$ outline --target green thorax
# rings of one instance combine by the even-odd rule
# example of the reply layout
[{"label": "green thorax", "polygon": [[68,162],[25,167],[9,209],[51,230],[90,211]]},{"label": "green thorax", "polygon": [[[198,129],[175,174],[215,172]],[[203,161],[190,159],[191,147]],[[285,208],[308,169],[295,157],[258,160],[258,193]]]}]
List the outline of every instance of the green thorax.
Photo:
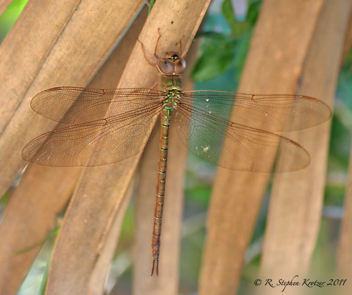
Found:
[{"label": "green thorax", "polygon": [[161,75],[160,80],[161,90],[166,91],[170,90],[171,89],[176,89],[181,90],[182,88],[182,80],[180,76],[178,75],[169,75],[171,76],[165,75]]},{"label": "green thorax", "polygon": [[167,92],[167,97],[164,102],[164,109],[172,109],[176,107],[181,97],[182,83],[181,77],[178,75],[174,75],[170,76],[162,75],[161,78],[161,82],[160,84],[163,91]]}]

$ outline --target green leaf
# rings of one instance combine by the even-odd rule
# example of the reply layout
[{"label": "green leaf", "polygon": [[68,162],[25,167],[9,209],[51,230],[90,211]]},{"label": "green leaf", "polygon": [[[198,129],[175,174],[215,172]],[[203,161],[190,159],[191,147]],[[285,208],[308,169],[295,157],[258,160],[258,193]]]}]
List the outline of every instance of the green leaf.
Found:
[{"label": "green leaf", "polygon": [[149,6],[148,15],[149,15],[156,1],[157,0],[151,0],[149,4]]},{"label": "green leaf", "polygon": [[248,22],[234,22],[231,29],[232,29],[233,35],[235,37],[239,37],[246,33],[251,28],[251,24]]},{"label": "green leaf", "polygon": [[191,77],[196,81],[201,82],[205,82],[210,80],[226,72],[230,68],[233,63],[235,52],[236,39],[223,35],[223,38],[205,39],[205,40],[202,46],[202,51],[200,56],[191,72]]},{"label": "green leaf", "polygon": [[0,43],[5,37],[20,15],[22,11],[26,5],[28,1],[29,0],[15,0],[11,2],[11,3],[3,13],[0,18]]},{"label": "green leaf", "polygon": [[224,0],[221,9],[222,9],[222,13],[225,19],[231,28],[231,30],[233,26],[236,21],[236,18],[233,6],[231,0]]},{"label": "green leaf", "polygon": [[231,0],[224,0],[223,4],[222,5],[222,12],[223,16],[231,29],[232,33],[232,36],[237,37],[239,37],[245,33],[250,29],[251,25],[249,22],[242,22],[236,21],[236,17],[234,8],[232,4]]},{"label": "green leaf", "polygon": [[262,1],[255,0],[251,0],[248,4],[248,8],[246,18],[246,20],[252,25],[250,26],[254,26],[256,22],[260,12]]}]

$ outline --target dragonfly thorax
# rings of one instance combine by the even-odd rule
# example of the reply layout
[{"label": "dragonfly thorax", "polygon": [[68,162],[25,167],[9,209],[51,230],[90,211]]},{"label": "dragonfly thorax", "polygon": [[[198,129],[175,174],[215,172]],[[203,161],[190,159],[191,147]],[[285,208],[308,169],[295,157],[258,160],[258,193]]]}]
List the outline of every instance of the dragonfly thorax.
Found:
[{"label": "dragonfly thorax", "polygon": [[168,91],[176,89],[177,90],[181,90],[182,88],[182,80],[180,76],[174,75],[176,76],[160,75],[159,80],[161,90],[168,92]]},{"label": "dragonfly thorax", "polygon": [[166,107],[168,109],[172,109],[176,108],[181,98],[181,94],[182,94],[181,90],[177,89],[172,89],[167,91],[166,99],[164,101],[164,107]]},{"label": "dragonfly thorax", "polygon": [[162,74],[172,76],[176,76],[181,75],[184,71],[186,67],[186,63],[184,59],[178,54],[175,52],[167,52],[164,57],[159,60],[157,64],[158,69]]}]

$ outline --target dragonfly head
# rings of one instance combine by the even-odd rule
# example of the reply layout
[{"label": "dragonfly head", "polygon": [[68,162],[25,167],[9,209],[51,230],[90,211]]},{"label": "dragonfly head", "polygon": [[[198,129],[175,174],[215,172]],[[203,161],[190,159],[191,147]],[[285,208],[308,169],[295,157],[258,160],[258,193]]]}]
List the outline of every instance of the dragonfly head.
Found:
[{"label": "dragonfly head", "polygon": [[158,70],[163,74],[168,75],[175,76],[179,75],[183,73],[186,67],[186,63],[185,61],[178,53],[174,52],[167,52],[164,57],[160,59],[157,65]]}]

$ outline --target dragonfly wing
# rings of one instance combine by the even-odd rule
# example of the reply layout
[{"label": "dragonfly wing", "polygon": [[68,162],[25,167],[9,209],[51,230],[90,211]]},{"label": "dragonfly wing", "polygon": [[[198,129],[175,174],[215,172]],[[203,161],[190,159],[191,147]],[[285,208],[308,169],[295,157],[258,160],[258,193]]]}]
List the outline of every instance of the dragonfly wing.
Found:
[{"label": "dragonfly wing", "polygon": [[138,113],[134,112],[126,113],[120,116],[80,124],[72,125],[45,133],[29,142],[24,148],[22,152],[23,158],[28,161],[37,164],[48,166],[97,166],[121,161],[137,154],[143,150],[146,143],[153,128],[156,117],[160,114],[161,106],[148,109]]},{"label": "dragonfly wing", "polygon": [[277,161],[276,170],[278,172],[294,171],[302,169],[309,165],[310,160],[309,155],[301,146],[287,138],[265,131],[237,124],[197,110],[186,108],[181,103],[176,114],[176,129],[182,143],[193,153],[202,159],[216,165],[233,170],[240,171],[270,172],[273,168],[275,160]]},{"label": "dragonfly wing", "polygon": [[272,132],[298,130],[308,128],[323,123],[331,117],[331,110],[326,104],[314,98],[301,95],[257,95],[210,91],[192,91],[184,93],[181,102],[185,107],[202,110],[223,119],[230,119],[235,123]]},{"label": "dragonfly wing", "polygon": [[37,113],[47,118],[61,123],[70,124],[78,124],[101,119],[107,117],[116,116],[136,109],[140,109],[152,105],[159,104],[163,98],[163,92],[157,90],[145,89],[115,89],[111,90],[83,88],[77,87],[55,87],[41,92],[34,96],[31,102],[32,109]]}]

